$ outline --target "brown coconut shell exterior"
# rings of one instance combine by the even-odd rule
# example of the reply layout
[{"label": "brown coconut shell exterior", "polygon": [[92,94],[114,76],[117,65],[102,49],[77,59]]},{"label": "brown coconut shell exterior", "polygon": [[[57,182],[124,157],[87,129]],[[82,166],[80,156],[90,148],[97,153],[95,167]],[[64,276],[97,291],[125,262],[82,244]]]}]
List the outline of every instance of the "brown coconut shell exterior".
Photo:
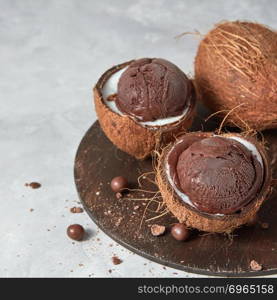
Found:
[{"label": "brown coconut shell exterior", "polygon": [[192,99],[189,109],[186,115],[178,121],[174,123],[155,127],[147,126],[145,127],[141,125],[128,115],[120,115],[110,109],[104,102],[102,94],[102,88],[110,76],[119,70],[129,65],[132,61],[127,62],[113,67],[107,71],[101,76],[93,90],[95,107],[99,122],[102,129],[111,142],[123,151],[139,159],[145,159],[151,154],[153,150],[157,149],[161,146],[173,140],[178,133],[186,131],[191,126],[195,111],[195,99]]},{"label": "brown coconut shell exterior", "polygon": [[[202,231],[217,233],[230,233],[235,229],[250,222],[256,215],[262,204],[266,199],[271,190],[272,179],[269,160],[267,154],[263,145],[255,140],[255,139],[232,133],[233,134],[224,134],[220,136],[232,136],[237,135],[249,141],[256,146],[262,157],[264,164],[264,183],[257,198],[248,204],[238,213],[219,216],[221,215],[213,215],[201,212],[182,201],[171,186],[167,178],[164,168],[165,160],[168,153],[175,144],[168,145],[162,152],[158,160],[156,178],[163,200],[168,208],[181,224],[182,223],[191,228],[195,228]],[[201,137],[209,137],[213,135],[213,133],[207,132],[192,132],[194,133],[189,133],[185,136],[195,135]]]},{"label": "brown coconut shell exterior", "polygon": [[195,82],[199,98],[214,112],[223,111],[217,115],[221,117],[226,117],[226,121],[229,125],[238,127],[249,130],[249,129],[260,130],[272,128],[277,128],[277,32],[257,23],[243,22],[235,21],[237,22],[227,22],[216,25],[216,27],[208,33],[200,43],[195,60]]}]

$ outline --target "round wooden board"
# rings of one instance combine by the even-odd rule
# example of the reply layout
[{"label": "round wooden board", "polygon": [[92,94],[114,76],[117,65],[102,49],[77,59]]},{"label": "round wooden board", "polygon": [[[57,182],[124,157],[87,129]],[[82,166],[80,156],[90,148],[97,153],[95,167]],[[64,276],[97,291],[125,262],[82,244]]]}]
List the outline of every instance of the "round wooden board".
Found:
[{"label": "round wooden board", "polygon": [[[106,137],[99,126],[97,121],[87,132],[81,142],[76,155],[74,174],[77,188],[80,198],[87,212],[94,222],[108,235],[117,242],[135,253],[161,264],[178,269],[194,273],[221,276],[243,277],[250,276],[259,276],[277,273],[277,198],[276,191],[272,194],[259,213],[259,221],[269,223],[269,229],[262,229],[259,224],[253,227],[243,227],[234,232],[233,239],[220,234],[208,234],[195,231],[187,242],[179,242],[173,239],[169,233],[159,237],[152,236],[149,225],[156,224],[169,226],[177,221],[174,216],[169,213],[153,220],[148,220],[159,215],[159,213],[149,211],[157,208],[158,203],[140,199],[151,198],[154,194],[138,191],[133,191],[118,200],[110,188],[110,182],[113,177],[121,175],[129,179],[132,188],[138,188],[137,178],[142,174],[153,171],[151,160],[139,161],[117,149]],[[272,164],[276,167],[277,139],[276,131],[269,131],[264,134],[266,139],[270,144],[272,157]],[[157,191],[157,187],[146,179],[142,179],[142,189],[149,191]],[[263,265],[263,270],[258,272],[251,271],[249,265],[252,259]],[[146,178],[153,179],[151,174]],[[275,178],[277,178],[275,169]]]}]

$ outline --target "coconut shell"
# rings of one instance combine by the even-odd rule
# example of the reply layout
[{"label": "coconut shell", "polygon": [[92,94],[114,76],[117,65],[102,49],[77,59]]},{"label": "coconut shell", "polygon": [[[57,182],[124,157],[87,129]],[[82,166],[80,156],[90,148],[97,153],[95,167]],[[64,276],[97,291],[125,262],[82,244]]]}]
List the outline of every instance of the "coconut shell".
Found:
[{"label": "coconut shell", "polygon": [[111,75],[123,68],[129,65],[132,61],[131,61],[113,67],[107,71],[101,76],[93,90],[95,107],[99,122],[102,129],[111,142],[123,151],[139,159],[144,159],[150,155],[152,151],[173,140],[176,134],[186,131],[191,126],[195,110],[195,99],[192,99],[188,112],[177,122],[160,126],[143,126],[133,118],[127,115],[120,115],[112,110],[105,104],[102,93],[102,88]]},{"label": "coconut shell", "polygon": [[[201,231],[220,233],[231,233],[233,230],[242,225],[251,222],[267,197],[271,190],[271,185],[272,181],[269,160],[263,145],[255,140],[254,138],[246,137],[233,133],[231,134],[224,134],[221,136],[232,136],[236,135],[244,138],[256,146],[262,157],[264,165],[264,181],[259,194],[255,200],[253,200],[239,211],[233,214],[223,215],[214,215],[202,212],[182,201],[169,183],[164,167],[166,158],[168,153],[175,144],[169,144],[162,152],[158,160],[156,179],[162,196],[165,203],[168,208],[180,223],[184,223],[187,227],[195,228]],[[185,137],[195,136],[202,137],[209,137],[213,135],[213,133],[194,132],[192,133],[188,133]]]},{"label": "coconut shell", "polygon": [[222,112],[217,115],[226,119],[226,123],[232,126],[236,126],[245,129],[261,130],[271,128],[277,128],[277,33],[262,25],[255,23],[237,21],[221,23],[208,33],[200,43],[195,60],[195,82],[198,95],[202,102],[210,108],[214,112]]}]

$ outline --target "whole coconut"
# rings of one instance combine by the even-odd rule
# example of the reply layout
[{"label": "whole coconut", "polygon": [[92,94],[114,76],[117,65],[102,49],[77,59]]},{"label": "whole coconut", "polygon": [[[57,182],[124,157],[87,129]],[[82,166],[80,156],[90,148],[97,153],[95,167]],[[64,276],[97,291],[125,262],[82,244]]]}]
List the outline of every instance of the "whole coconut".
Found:
[{"label": "whole coconut", "polygon": [[260,130],[271,128],[277,128],[277,33],[262,25],[255,23],[237,21],[220,23],[204,37],[199,46],[197,55],[195,61],[195,81],[198,94],[201,99],[213,112],[217,112],[220,117],[224,118],[227,123],[232,126],[236,126],[247,130],[251,129]]}]

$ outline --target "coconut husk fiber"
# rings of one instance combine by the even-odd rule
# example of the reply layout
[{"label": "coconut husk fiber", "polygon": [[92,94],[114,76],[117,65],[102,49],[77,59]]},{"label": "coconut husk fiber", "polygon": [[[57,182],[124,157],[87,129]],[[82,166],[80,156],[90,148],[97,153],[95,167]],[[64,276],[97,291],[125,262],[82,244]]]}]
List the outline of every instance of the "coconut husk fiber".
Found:
[{"label": "coconut husk fiber", "polygon": [[237,22],[224,22],[216,25],[214,29],[209,32],[200,43],[195,60],[195,82],[199,98],[214,112],[219,112],[217,115],[223,118],[226,116],[226,121],[228,125],[235,126],[245,129],[261,130],[271,128],[277,128],[277,32],[262,25],[255,23],[235,21]]},{"label": "coconut husk fiber", "polygon": [[139,159],[145,159],[155,150],[173,140],[178,133],[185,132],[191,126],[195,112],[195,99],[192,100],[188,112],[179,121],[161,126],[143,126],[131,117],[127,115],[120,115],[113,111],[105,104],[102,93],[102,88],[110,76],[119,70],[127,66],[131,63],[131,61],[113,67],[107,71],[101,76],[93,90],[95,107],[99,122],[102,129],[111,142],[121,150]]},{"label": "coconut husk fiber", "polygon": [[[230,233],[237,228],[252,221],[255,217],[262,204],[267,198],[271,190],[272,180],[269,161],[264,145],[252,137],[248,137],[231,133],[233,134],[223,134],[220,136],[232,136],[236,135],[242,137],[255,145],[260,153],[264,163],[264,181],[257,198],[253,200],[236,213],[223,215],[219,215],[204,213],[198,210],[181,200],[169,182],[165,169],[166,156],[175,144],[173,143],[165,147],[159,155],[156,168],[156,180],[165,204],[172,213],[178,220],[180,222],[191,228],[195,228],[202,231],[217,233]],[[191,133],[187,133],[184,138],[195,137],[201,137],[205,138],[213,135],[213,133],[207,132],[193,132]]]}]

